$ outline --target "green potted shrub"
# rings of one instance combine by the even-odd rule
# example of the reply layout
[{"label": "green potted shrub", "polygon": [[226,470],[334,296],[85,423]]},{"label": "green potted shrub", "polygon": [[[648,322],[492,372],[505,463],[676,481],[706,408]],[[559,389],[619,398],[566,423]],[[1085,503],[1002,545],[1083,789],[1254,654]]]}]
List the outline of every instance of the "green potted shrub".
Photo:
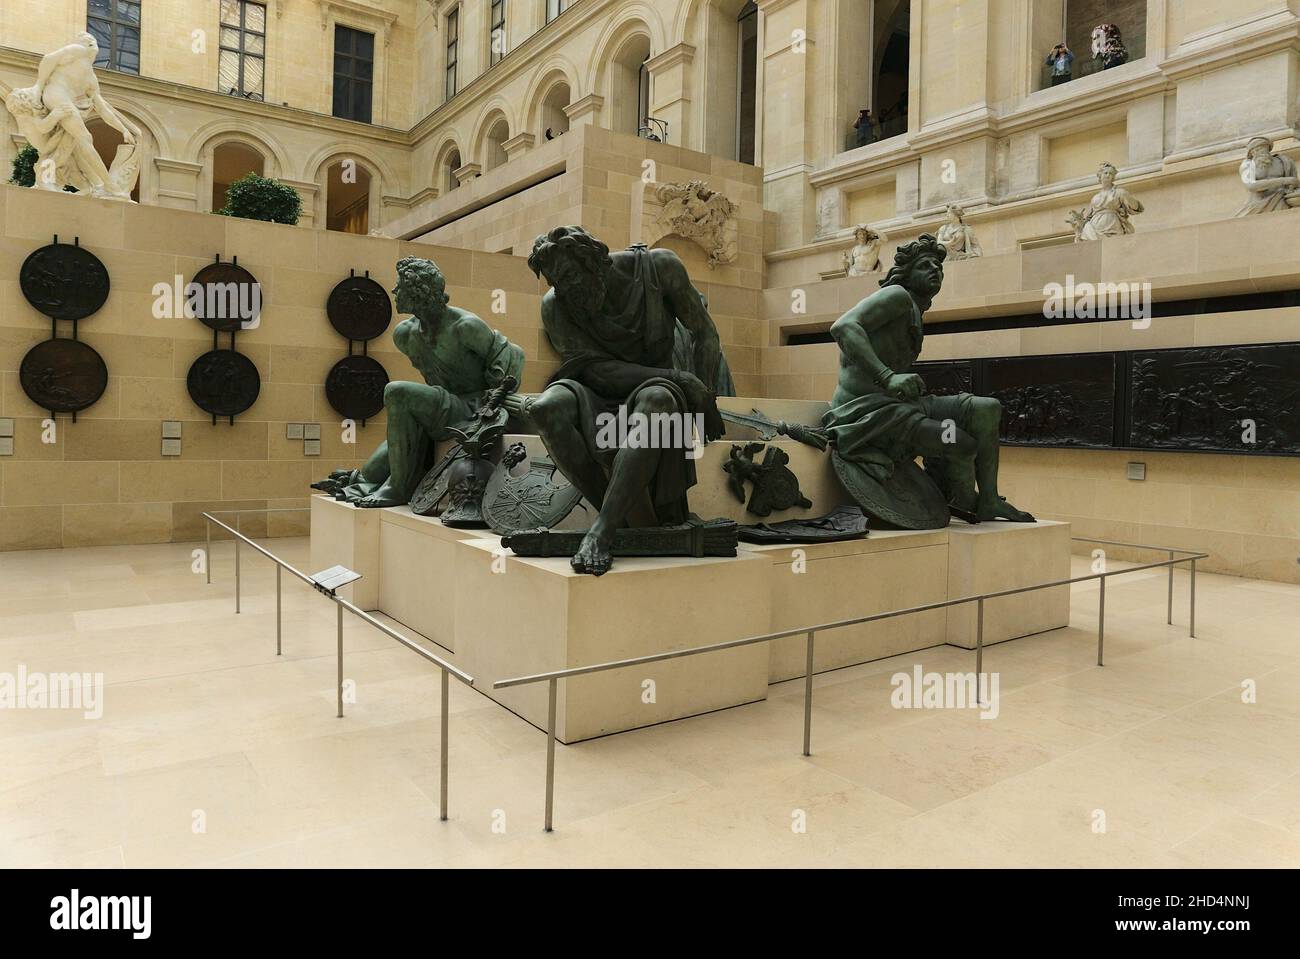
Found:
[{"label": "green potted shrub", "polygon": [[301,211],[301,198],[295,189],[281,182],[252,172],[231,182],[227,192],[225,205],[216,212],[223,215],[293,225],[297,224]]}]

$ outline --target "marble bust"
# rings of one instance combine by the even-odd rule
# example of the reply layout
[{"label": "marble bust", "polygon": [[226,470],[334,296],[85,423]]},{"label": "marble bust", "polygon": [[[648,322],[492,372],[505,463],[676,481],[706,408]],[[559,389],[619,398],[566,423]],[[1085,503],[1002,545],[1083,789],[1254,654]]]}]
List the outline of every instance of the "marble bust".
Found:
[{"label": "marble bust", "polygon": [[1300,177],[1297,173],[1297,163],[1288,156],[1273,153],[1273,142],[1265,137],[1255,137],[1248,143],[1246,159],[1240,164],[1239,173],[1243,185],[1248,193],[1248,199],[1235,215],[1241,217],[1291,208],[1300,204]]},{"label": "marble bust", "polygon": [[863,223],[854,229],[855,245],[842,255],[848,276],[864,275],[880,271],[880,248],[885,240],[885,236],[871,229]]},{"label": "marble bust", "polygon": [[1119,236],[1136,232],[1129,218],[1144,211],[1143,205],[1127,191],[1115,185],[1118,169],[1110,162],[1103,162],[1096,174],[1102,188],[1092,198],[1087,206],[1079,211],[1072,211],[1067,221],[1074,227],[1076,242],[1098,240],[1106,236]]},{"label": "marble bust", "polygon": [[937,239],[947,250],[947,259],[960,260],[982,256],[982,249],[973,229],[965,223],[964,212],[960,206],[949,204],[947,208],[948,221],[938,230]]},{"label": "marble bust", "polygon": [[[40,154],[34,187],[59,192],[67,185],[96,197],[129,201],[140,172],[140,130],[117,113],[102,97],[93,66],[99,47],[91,34],[82,32],[75,41],[42,57],[35,86],[11,90],[4,103],[14,118],[20,132]],[[124,143],[119,147],[111,168],[106,166],[97,151],[87,121],[96,117],[122,134]]]}]

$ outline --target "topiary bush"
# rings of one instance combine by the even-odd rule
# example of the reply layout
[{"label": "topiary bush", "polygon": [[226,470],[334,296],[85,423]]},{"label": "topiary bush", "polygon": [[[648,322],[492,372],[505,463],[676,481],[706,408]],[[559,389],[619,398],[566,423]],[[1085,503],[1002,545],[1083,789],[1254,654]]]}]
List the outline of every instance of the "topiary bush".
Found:
[{"label": "topiary bush", "polygon": [[232,182],[228,189],[225,204],[217,213],[223,215],[292,225],[296,225],[301,213],[302,201],[297,191],[282,182],[252,172]]}]

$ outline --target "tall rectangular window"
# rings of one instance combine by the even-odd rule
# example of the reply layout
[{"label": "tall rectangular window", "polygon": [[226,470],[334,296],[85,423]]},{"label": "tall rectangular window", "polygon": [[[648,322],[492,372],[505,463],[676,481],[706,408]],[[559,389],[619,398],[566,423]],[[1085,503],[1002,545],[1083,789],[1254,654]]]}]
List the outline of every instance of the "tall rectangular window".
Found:
[{"label": "tall rectangular window", "polygon": [[258,100],[264,100],[264,80],[266,32],[266,5],[246,0],[220,0],[220,30],[219,91]]},{"label": "tall rectangular window", "polygon": [[369,123],[372,118],[372,105],[374,50],[374,35],[340,25],[335,26],[333,108],[333,116]]},{"label": "tall rectangular window", "polygon": [[141,3],[137,0],[88,0],[87,11],[87,32],[94,36],[99,48],[95,61],[95,66],[127,73],[140,74],[140,62]]},{"label": "tall rectangular window", "polygon": [[561,14],[568,6],[569,0],[545,0],[545,22],[549,23]]},{"label": "tall rectangular window", "polygon": [[446,20],[446,55],[444,100],[449,100],[454,97],[457,91],[457,73],[459,34],[459,6],[448,13]]},{"label": "tall rectangular window", "polygon": [[492,0],[490,10],[489,61],[489,65],[493,65],[500,61],[506,52],[506,0]]}]

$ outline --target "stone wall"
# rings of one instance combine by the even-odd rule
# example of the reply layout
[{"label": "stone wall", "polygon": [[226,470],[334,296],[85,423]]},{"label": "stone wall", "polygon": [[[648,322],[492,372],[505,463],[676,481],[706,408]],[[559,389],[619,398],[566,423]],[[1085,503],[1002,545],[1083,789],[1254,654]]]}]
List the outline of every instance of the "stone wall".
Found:
[{"label": "stone wall", "polygon": [[[524,387],[538,389],[547,375],[536,332],[541,288],[521,259],[86,198],[0,185],[0,416],[15,419],[14,454],[0,458],[0,549],[195,540],[202,537],[201,510],[215,508],[304,505],[309,483],[337,466],[358,465],[384,437],[383,413],[358,430],[356,446],[344,444],[340,417],[326,402],[323,384],[329,368],[347,352],[347,342],[330,327],[323,308],[331,288],[351,270],[367,271],[390,290],[396,282],[394,264],[404,254],[429,256],[444,270],[453,304],[474,310],[525,348],[529,358]],[[41,443],[41,421],[49,414],[33,405],[18,386],[18,365],[30,346],[50,336],[50,322],[25,302],[17,276],[25,256],[57,235],[64,243],[76,238],[103,261],[111,276],[111,292],[105,307],[79,324],[80,337],[104,357],[110,374],[106,395],[76,418],[57,416],[56,444]],[[195,357],[212,348],[212,335],[197,319],[153,317],[154,285],[180,275],[185,283],[218,253],[238,259],[262,284],[263,310],[259,328],[238,334],[237,348],[256,363],[263,383],[257,403],[232,424],[215,424],[189,399],[184,378]],[[391,327],[369,349],[395,380],[419,377],[391,342]],[[321,423],[322,454],[305,457],[301,440],[286,439],[286,423]],[[183,421],[182,455],[161,456],[161,421]],[[270,532],[301,532],[306,515],[287,514]],[[505,314],[492,314],[493,290],[505,291]],[[245,528],[261,533],[266,524],[251,516]]]}]

